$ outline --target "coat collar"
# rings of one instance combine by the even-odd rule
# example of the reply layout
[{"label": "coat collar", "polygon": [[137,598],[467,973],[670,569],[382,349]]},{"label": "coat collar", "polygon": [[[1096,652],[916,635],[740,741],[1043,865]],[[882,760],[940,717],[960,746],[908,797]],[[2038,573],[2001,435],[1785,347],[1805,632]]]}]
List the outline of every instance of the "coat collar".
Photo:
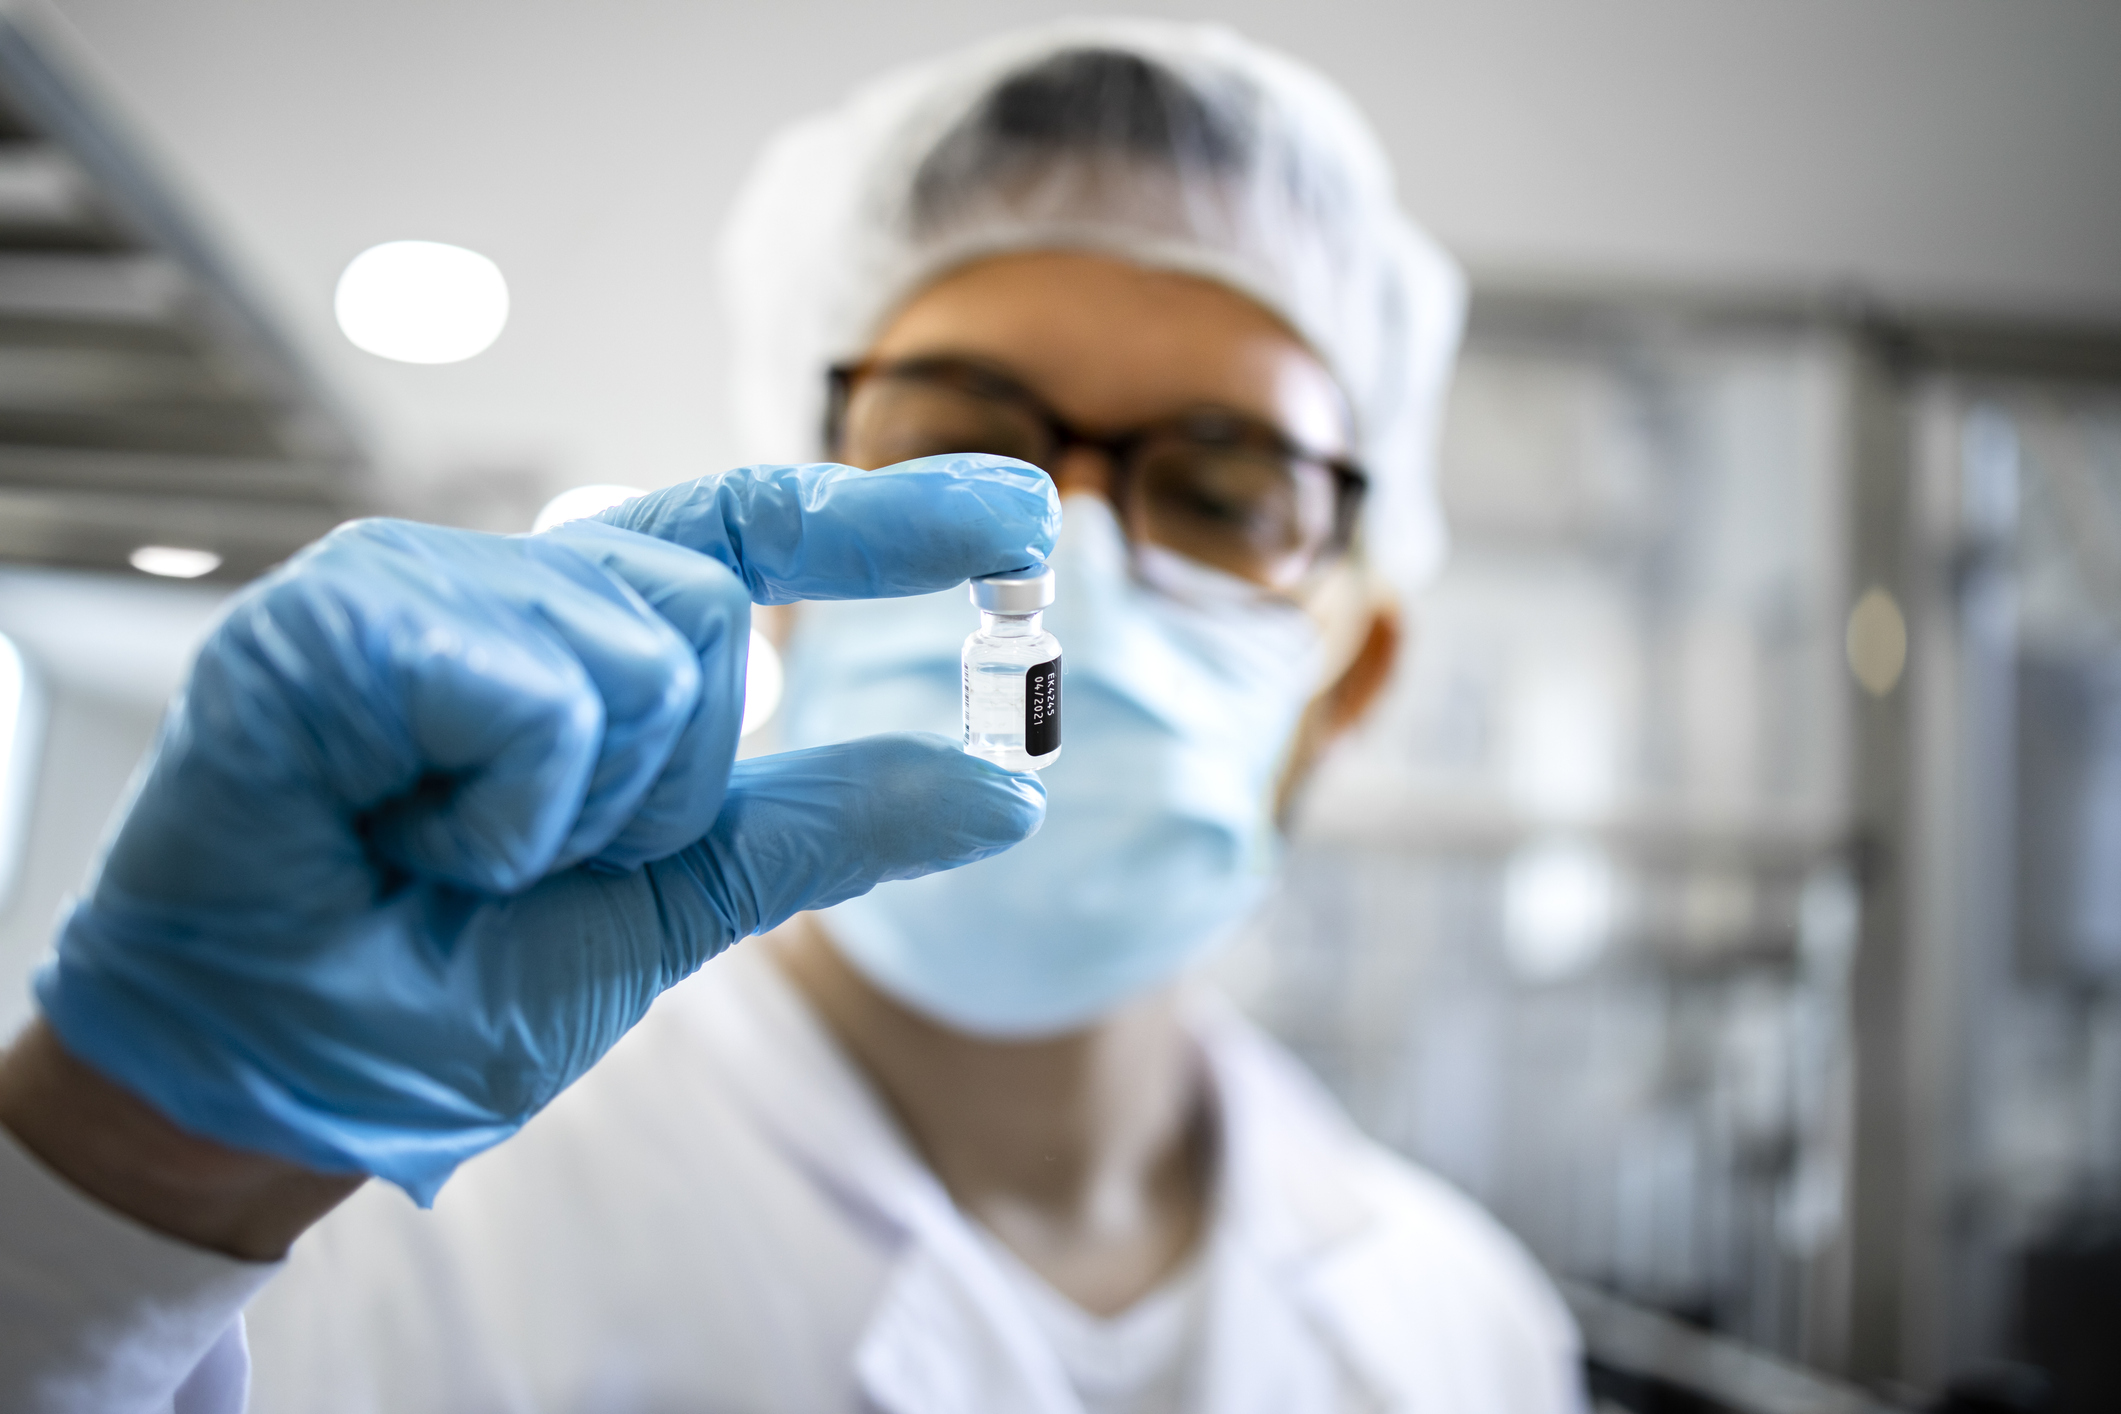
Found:
[{"label": "coat collar", "polygon": [[[882,1410],[946,1414],[1006,1408],[1028,1414],[1081,1414],[1064,1373],[994,1260],[895,1123],[883,1101],[762,949],[738,947],[666,999],[709,1052],[732,1094],[788,1158],[897,1255],[885,1291],[853,1357],[865,1393]],[[1346,1299],[1366,1287],[1363,1240],[1380,1217],[1356,1175],[1365,1143],[1329,1098],[1218,997],[1189,998],[1186,1020],[1206,1060],[1218,1110],[1220,1145],[1215,1213],[1204,1258],[1210,1265],[1205,1388],[1194,1402],[1220,1411],[1306,1410],[1348,1407],[1397,1407],[1377,1382],[1383,1371]]]}]

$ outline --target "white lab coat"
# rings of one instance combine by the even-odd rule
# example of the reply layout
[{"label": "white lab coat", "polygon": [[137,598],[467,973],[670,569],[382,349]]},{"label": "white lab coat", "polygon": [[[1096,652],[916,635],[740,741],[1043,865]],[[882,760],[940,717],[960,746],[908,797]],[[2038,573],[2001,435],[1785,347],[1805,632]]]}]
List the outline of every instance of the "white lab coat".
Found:
[{"label": "white lab coat", "polygon": [[[669,994],[609,1057],[512,1141],[465,1166],[426,1214],[383,1185],[370,1185],[308,1235],[249,1311],[254,1414],[670,1414],[697,1411],[1079,1414],[1061,1366],[994,1256],[910,1149],[875,1095],[761,949],[739,948]],[[1215,1086],[1224,1145],[1208,1242],[1206,1324],[1188,1407],[1239,1414],[1379,1410],[1456,1414],[1572,1414],[1581,1407],[1574,1328],[1548,1283],[1513,1240],[1465,1198],[1366,1141],[1285,1054],[1223,1006],[1198,1006],[1192,1022]]]}]

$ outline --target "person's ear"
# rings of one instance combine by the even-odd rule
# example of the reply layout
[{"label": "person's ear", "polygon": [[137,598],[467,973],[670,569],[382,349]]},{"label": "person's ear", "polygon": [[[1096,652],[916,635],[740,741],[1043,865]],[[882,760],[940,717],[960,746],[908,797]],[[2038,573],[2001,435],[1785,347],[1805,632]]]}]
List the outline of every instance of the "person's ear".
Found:
[{"label": "person's ear", "polygon": [[1387,605],[1373,607],[1359,646],[1338,677],[1311,701],[1301,719],[1277,793],[1277,817],[1285,817],[1324,750],[1365,716],[1381,695],[1398,660],[1406,634],[1398,608]]},{"label": "person's ear", "polygon": [[751,625],[778,650],[786,650],[800,611],[800,603],[781,605],[755,605],[752,611]]}]

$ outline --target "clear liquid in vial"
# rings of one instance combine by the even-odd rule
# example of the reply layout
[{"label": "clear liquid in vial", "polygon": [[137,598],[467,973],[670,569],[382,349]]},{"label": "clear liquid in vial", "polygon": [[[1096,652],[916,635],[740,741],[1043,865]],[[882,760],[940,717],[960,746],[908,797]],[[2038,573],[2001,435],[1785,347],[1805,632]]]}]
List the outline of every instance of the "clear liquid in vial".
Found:
[{"label": "clear liquid in vial", "polygon": [[1004,615],[982,612],[982,627],[967,638],[962,656],[964,749],[1014,771],[1038,770],[1052,763],[1060,755],[1060,644],[1039,627],[1040,614]]}]

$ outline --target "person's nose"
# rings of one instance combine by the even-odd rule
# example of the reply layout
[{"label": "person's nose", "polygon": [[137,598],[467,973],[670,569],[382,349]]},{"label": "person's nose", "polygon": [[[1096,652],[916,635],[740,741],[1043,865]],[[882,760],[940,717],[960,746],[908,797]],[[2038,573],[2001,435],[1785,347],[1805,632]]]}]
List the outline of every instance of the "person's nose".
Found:
[{"label": "person's nose", "polygon": [[1061,496],[1085,492],[1098,495],[1110,503],[1115,503],[1115,476],[1111,455],[1102,449],[1084,445],[1073,445],[1064,450],[1049,472]]}]

